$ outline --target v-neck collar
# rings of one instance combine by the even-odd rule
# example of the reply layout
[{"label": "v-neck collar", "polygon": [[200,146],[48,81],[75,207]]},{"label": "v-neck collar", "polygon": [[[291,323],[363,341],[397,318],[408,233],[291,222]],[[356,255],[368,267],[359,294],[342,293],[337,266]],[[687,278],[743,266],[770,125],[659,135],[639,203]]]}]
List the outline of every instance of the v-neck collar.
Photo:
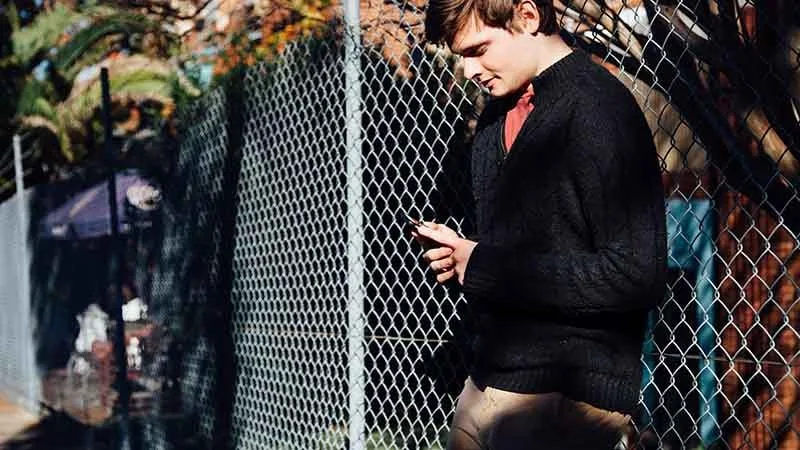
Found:
[{"label": "v-neck collar", "polygon": [[534,92],[532,100],[534,109],[526,116],[518,135],[506,152],[504,133],[506,118],[506,114],[516,103],[517,97],[513,96],[503,99],[503,105],[497,140],[500,152],[499,161],[505,164],[522,142],[526,141],[525,137],[534,132],[541,124],[550,108],[560,97],[558,91],[560,83],[567,77],[571,76],[571,68],[577,60],[584,56],[584,52],[577,48],[554,63],[531,81]]}]

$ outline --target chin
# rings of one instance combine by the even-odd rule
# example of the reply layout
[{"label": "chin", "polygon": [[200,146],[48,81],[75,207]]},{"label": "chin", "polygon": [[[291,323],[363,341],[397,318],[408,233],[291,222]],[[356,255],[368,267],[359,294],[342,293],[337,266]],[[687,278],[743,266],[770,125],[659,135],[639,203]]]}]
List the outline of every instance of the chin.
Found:
[{"label": "chin", "polygon": [[498,97],[496,98],[503,97],[508,95],[512,92],[511,91],[504,87],[495,87],[489,91],[489,95],[493,97]]}]

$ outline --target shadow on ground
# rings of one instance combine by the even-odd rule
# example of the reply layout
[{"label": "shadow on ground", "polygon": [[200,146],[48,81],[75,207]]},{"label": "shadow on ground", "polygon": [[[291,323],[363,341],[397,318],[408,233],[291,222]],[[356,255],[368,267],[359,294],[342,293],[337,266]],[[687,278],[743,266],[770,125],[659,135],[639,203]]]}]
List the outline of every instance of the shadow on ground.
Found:
[{"label": "shadow on ground", "polygon": [[53,413],[43,417],[40,421],[26,428],[1,445],[0,450],[60,450],[85,449],[89,448],[98,449],[110,448],[115,439],[113,430],[93,429],[74,420],[62,413]]}]

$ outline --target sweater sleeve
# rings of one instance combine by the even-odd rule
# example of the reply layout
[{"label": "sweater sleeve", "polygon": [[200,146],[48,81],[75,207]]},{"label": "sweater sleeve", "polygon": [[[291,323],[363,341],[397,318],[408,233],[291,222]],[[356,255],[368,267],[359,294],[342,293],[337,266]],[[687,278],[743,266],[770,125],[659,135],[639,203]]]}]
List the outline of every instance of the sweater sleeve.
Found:
[{"label": "sweater sleeve", "polygon": [[465,294],[507,303],[523,309],[554,309],[566,315],[581,315],[649,309],[662,299],[666,285],[666,221],[664,199],[657,157],[649,129],[638,111],[615,114],[608,110],[603,119],[581,120],[566,147],[574,159],[573,164],[580,207],[593,241],[590,252],[566,248],[543,253],[520,246],[506,246],[478,242],[468,262],[463,287]]}]

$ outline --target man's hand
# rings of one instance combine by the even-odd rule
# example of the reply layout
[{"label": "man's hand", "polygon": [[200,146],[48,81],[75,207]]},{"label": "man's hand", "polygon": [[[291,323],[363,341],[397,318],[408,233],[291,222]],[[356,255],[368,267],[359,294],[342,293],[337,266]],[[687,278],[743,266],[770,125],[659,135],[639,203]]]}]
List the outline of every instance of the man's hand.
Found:
[{"label": "man's hand", "polygon": [[423,258],[428,262],[431,269],[437,273],[437,282],[444,283],[456,276],[459,283],[463,285],[464,277],[468,261],[477,242],[461,238],[455,231],[444,225],[431,222],[424,222],[424,226],[417,227],[412,234],[418,241],[427,243],[429,246],[432,242],[434,247],[424,253]]}]

